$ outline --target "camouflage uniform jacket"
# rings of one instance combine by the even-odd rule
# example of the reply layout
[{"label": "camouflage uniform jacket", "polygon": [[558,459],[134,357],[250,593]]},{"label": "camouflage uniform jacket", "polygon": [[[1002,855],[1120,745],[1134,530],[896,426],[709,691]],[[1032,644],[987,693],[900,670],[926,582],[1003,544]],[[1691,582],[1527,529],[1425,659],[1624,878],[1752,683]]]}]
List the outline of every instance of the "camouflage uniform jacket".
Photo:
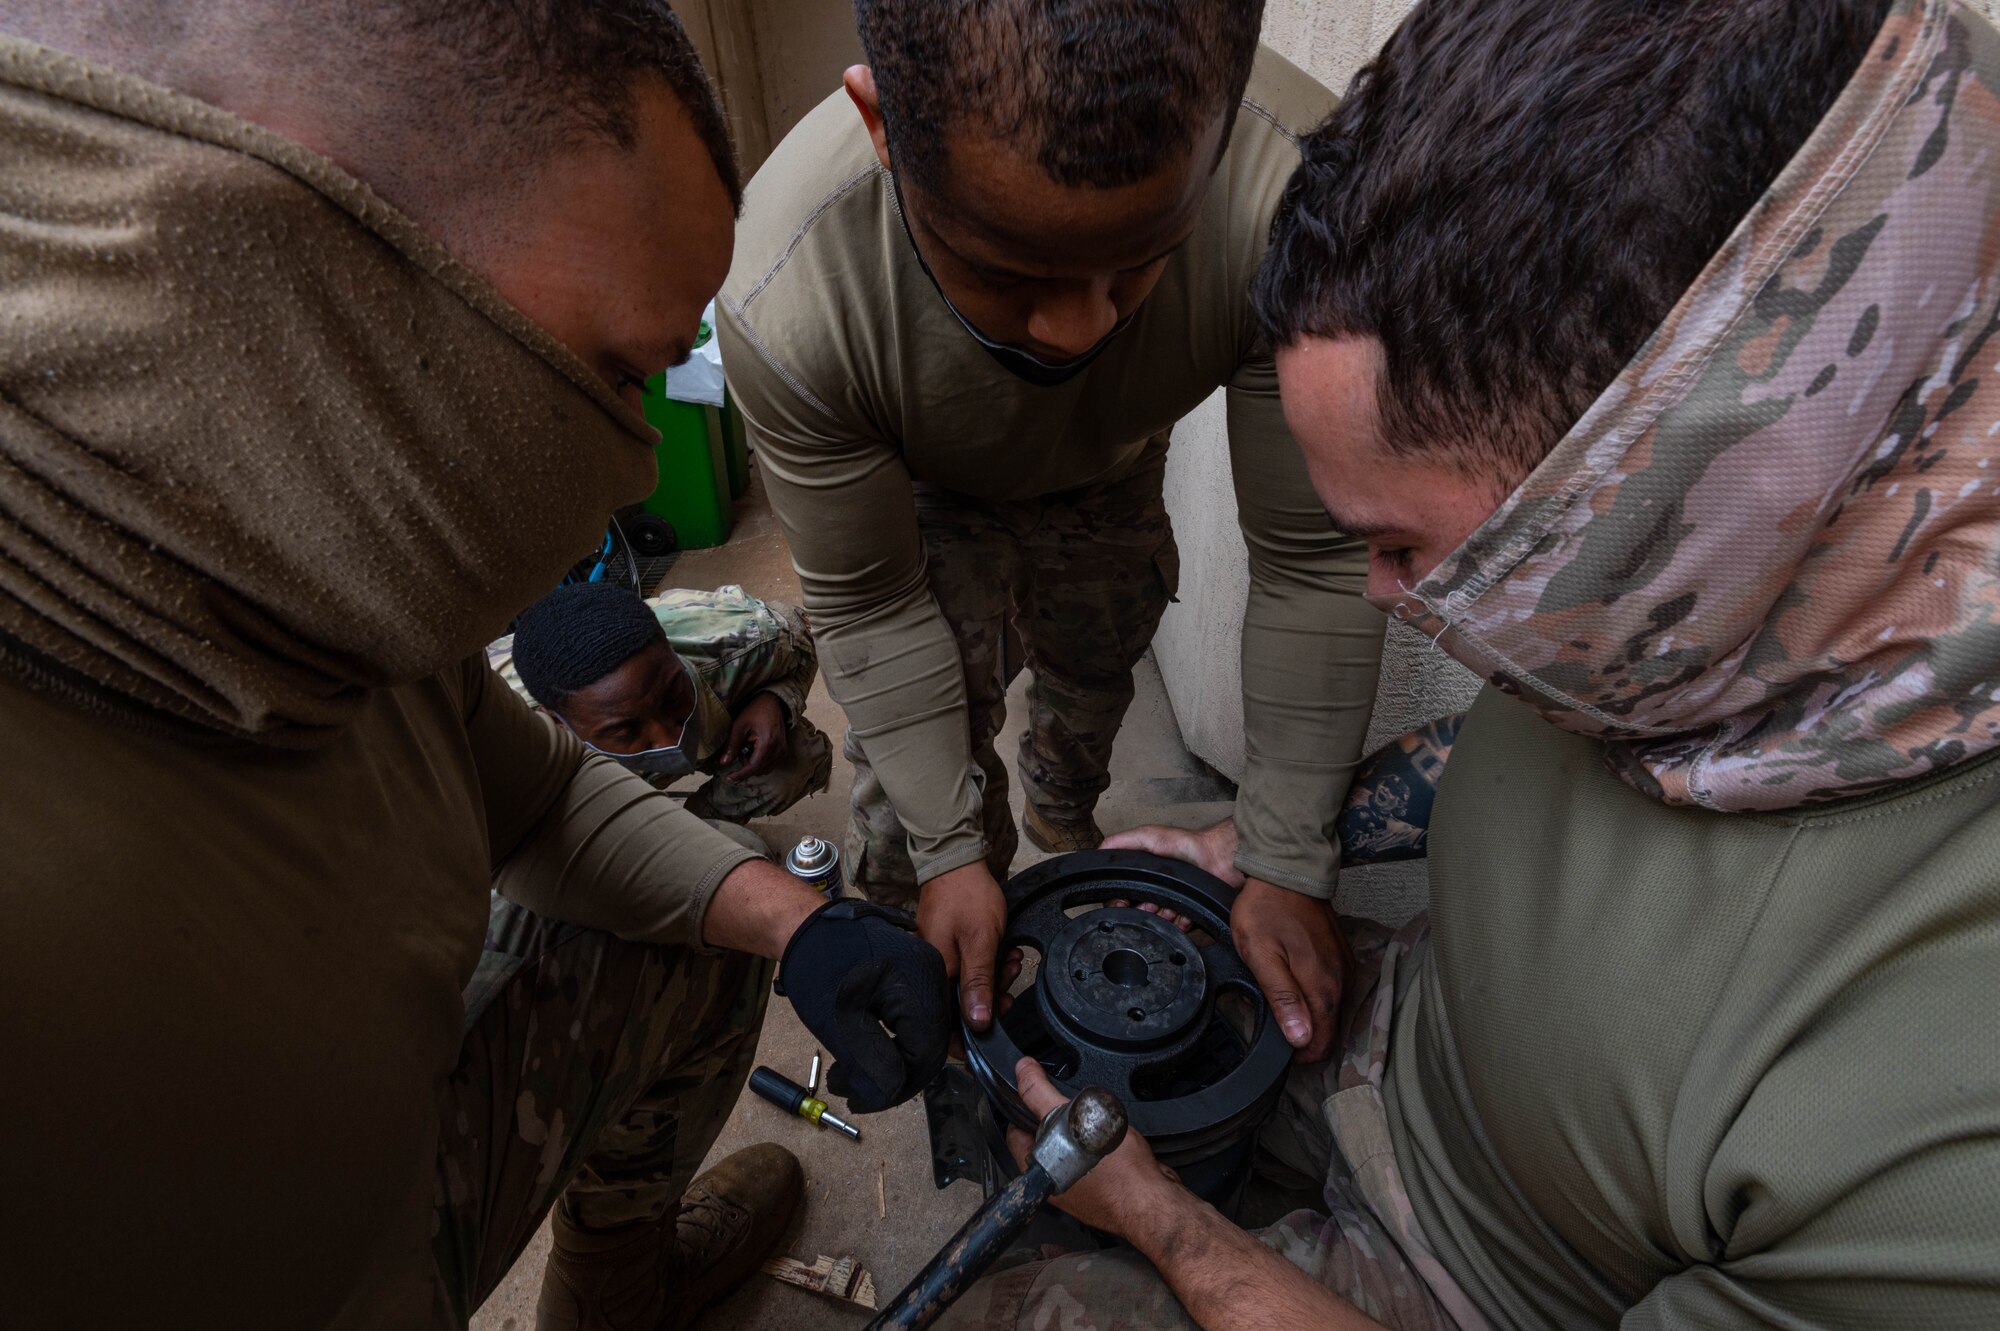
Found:
[{"label": "camouflage uniform jacket", "polygon": [[[702,685],[700,739],[694,758],[701,770],[712,774],[721,764],[722,750],[735,714],[761,691],[774,694],[785,709],[788,726],[802,719],[818,665],[814,642],[804,614],[796,605],[750,597],[739,585],[729,585],[712,592],[673,590],[647,600],[675,652],[691,665]],[[533,705],[514,666],[511,634],[488,647],[488,661],[513,689]]]}]

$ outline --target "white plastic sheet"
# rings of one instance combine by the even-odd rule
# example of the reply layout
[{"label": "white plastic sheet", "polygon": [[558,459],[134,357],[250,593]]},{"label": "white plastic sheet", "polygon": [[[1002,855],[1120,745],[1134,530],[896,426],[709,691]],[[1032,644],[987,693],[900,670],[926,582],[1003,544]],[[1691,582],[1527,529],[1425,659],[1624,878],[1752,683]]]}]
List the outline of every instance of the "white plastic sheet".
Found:
[{"label": "white plastic sheet", "polygon": [[[686,363],[669,369],[666,374],[664,396],[672,400],[720,408],[724,404],[725,382],[719,338],[712,333],[708,341],[694,351]],[[712,302],[703,315],[711,330],[716,327],[714,306]]]}]

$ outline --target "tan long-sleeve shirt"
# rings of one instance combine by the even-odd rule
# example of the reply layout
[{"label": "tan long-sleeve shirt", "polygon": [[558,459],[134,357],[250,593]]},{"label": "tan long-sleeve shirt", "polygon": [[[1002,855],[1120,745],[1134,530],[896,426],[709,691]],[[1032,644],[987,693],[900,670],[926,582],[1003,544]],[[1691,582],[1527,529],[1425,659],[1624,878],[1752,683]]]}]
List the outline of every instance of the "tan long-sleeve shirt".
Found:
[{"label": "tan long-sleeve shirt", "polygon": [[[1118,477],[1146,445],[1219,388],[1227,388],[1230,454],[1251,579],[1241,638],[1247,765],[1236,809],[1243,871],[1309,894],[1330,895],[1338,864],[1330,829],[1363,741],[1379,665],[1381,616],[1361,601],[1366,554],[1331,528],[1282,417],[1272,359],[1257,337],[1247,295],[1280,193],[1297,164],[1296,136],[1332,108],[1330,93],[1271,52],[1263,51],[1195,232],[1136,316],[1087,371],[1063,386],[1039,389],[1011,376],[966,334],[918,264],[886,175],[852,106],[838,93],[800,123],[752,184],[734,267],[717,307],[732,392],[746,419],[803,584],[828,682],[903,821],[922,881],[984,856],[960,665],[950,630],[928,588],[912,493],[916,480],[996,502],[1055,493]],[[1225,629],[1212,649],[1232,650]]]}]

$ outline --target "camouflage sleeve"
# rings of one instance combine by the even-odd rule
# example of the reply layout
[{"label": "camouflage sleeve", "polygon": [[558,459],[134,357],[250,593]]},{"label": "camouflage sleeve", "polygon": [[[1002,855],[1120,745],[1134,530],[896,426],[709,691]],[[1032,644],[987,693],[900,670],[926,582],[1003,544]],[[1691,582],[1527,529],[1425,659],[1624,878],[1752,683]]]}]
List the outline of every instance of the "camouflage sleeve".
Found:
[{"label": "camouflage sleeve", "polygon": [[1250,582],[1241,644],[1246,767],[1234,813],[1239,839],[1237,869],[1253,877],[1315,897],[1331,897],[1340,863],[1335,823],[1359,760],[1373,706],[1386,618],[1366,603],[1367,547],[1335,531],[1311,485],[1301,451],[1283,420],[1273,362],[1266,355],[1246,364],[1227,392],[1230,452],[1242,532],[1248,549]]},{"label": "camouflage sleeve", "polygon": [[740,672],[731,680],[727,695],[732,712],[758,692],[769,692],[777,697],[786,710],[788,721],[795,722],[805,714],[807,699],[817,673],[816,649],[803,612],[796,606],[769,599],[763,603],[775,624],[775,630],[743,655]]},{"label": "camouflage sleeve", "polygon": [[467,734],[480,774],[496,888],[504,897],[550,919],[609,932],[634,942],[699,946],[708,902],[726,875],[757,854],[717,831],[611,760],[586,756],[580,742],[523,704],[478,657],[465,663],[461,675]]}]

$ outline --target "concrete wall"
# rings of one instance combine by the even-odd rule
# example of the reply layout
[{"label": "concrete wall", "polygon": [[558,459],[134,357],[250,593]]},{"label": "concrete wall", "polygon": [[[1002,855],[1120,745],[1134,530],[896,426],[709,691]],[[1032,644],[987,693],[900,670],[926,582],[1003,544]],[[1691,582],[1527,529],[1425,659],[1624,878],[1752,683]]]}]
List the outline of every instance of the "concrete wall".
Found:
[{"label": "concrete wall", "polygon": [[799,119],[840,86],[843,70],[862,60],[850,0],[675,0],[675,7],[721,89],[747,173],[752,174]]}]

